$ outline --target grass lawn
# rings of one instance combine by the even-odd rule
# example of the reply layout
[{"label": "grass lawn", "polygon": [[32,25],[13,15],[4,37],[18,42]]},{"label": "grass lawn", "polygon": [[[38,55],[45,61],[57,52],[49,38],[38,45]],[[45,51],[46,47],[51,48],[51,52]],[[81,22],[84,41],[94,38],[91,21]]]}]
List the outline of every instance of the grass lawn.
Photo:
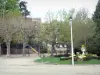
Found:
[{"label": "grass lawn", "polygon": [[94,59],[90,60],[81,62],[75,62],[75,64],[100,64],[100,60]]},{"label": "grass lawn", "polygon": [[[40,62],[40,63],[44,62],[44,63],[57,64],[69,64],[70,65],[71,64],[71,60],[60,60],[60,58],[54,57],[45,57],[47,58],[43,58],[35,60],[35,62]],[[100,64],[100,60],[94,59],[87,61],[83,61],[75,62],[75,64]]]},{"label": "grass lawn", "polygon": [[71,60],[66,60],[60,61],[60,58],[54,57],[45,57],[47,58],[43,58],[35,60],[35,62],[46,62],[54,64],[71,64]]}]

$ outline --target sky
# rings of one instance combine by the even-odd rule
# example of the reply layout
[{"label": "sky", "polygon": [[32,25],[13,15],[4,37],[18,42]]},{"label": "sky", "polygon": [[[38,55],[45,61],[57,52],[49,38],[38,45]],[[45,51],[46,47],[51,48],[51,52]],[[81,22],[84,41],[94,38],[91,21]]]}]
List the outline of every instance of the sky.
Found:
[{"label": "sky", "polygon": [[27,2],[27,7],[28,9],[31,13],[31,17],[36,18],[41,18],[43,22],[44,20],[44,18],[46,14],[48,11],[55,12],[59,10],[64,9],[68,11],[69,10],[73,8],[75,8],[76,12],[77,11],[81,8],[86,8],[88,10],[89,14],[90,17],[94,12],[98,1],[99,0],[23,0]]}]

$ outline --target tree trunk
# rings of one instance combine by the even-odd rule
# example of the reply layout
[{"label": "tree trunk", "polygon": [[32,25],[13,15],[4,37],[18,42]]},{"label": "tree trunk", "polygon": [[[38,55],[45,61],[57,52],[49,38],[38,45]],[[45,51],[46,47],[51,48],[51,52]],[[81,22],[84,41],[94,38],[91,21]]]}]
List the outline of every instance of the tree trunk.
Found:
[{"label": "tree trunk", "polygon": [[26,44],[27,43],[23,42],[23,52],[22,53],[24,57],[25,55],[25,48]]},{"label": "tree trunk", "polygon": [[52,45],[51,54],[51,58],[53,55],[53,47]]},{"label": "tree trunk", "polygon": [[10,42],[8,42],[6,43],[7,47],[7,56],[10,56]]},{"label": "tree trunk", "polygon": [[15,54],[17,54],[17,43],[16,45]]},{"label": "tree trunk", "polygon": [[40,44],[38,47],[38,54],[40,57]]},{"label": "tree trunk", "polygon": [[58,55],[56,50],[56,57]]},{"label": "tree trunk", "polygon": [[0,44],[0,57],[1,55],[1,42]]},{"label": "tree trunk", "polygon": [[52,46],[51,55],[53,58],[54,50],[54,43],[52,43]]},{"label": "tree trunk", "polygon": [[87,48],[87,42],[85,36],[84,38],[85,48]]}]

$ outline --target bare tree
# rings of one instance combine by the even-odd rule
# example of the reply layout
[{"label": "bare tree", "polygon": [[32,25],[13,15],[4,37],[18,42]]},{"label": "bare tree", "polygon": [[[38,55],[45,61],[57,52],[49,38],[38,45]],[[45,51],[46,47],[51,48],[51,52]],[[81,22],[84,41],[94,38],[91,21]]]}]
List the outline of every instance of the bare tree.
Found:
[{"label": "bare tree", "polygon": [[16,33],[17,29],[16,25],[17,27],[17,22],[16,24],[14,23],[16,20],[17,16],[19,16],[19,13],[18,6],[19,8],[18,4],[18,0],[11,1],[11,0],[10,1],[6,0],[1,0],[0,3],[0,24],[1,22],[0,26],[1,30],[0,28],[0,35],[4,40],[5,43],[6,41],[7,49],[7,56],[11,55],[10,54],[10,44],[13,34]]},{"label": "bare tree", "polygon": [[19,31],[19,29],[18,31],[19,27],[17,23],[17,18],[13,17],[12,18],[7,16],[8,17],[5,17],[2,28],[1,31],[2,29],[2,35],[3,33],[2,37],[4,38],[4,42],[6,42],[7,48],[7,56],[10,56],[10,43],[14,34]]},{"label": "bare tree", "polygon": [[[25,48],[28,43],[28,42],[31,36],[31,38],[37,38],[39,33],[39,30],[40,26],[39,28],[40,24],[40,20],[39,23],[36,21],[34,22],[32,18],[28,18],[24,19],[23,17],[20,17],[18,23],[19,21],[19,26],[20,26],[19,30],[15,35],[14,34],[15,38],[13,38],[16,42],[21,43],[23,43],[23,52],[22,50],[23,55],[25,55],[26,49]],[[36,22],[36,23],[35,24],[35,22]]]}]

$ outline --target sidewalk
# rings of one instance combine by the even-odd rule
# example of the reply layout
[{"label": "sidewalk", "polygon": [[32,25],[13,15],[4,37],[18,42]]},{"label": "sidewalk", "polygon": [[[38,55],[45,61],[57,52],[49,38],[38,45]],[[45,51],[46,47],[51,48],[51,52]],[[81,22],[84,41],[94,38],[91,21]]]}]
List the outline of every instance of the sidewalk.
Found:
[{"label": "sidewalk", "polygon": [[23,57],[19,57],[19,56],[15,58],[15,56],[11,58],[7,58],[4,56],[0,57],[0,75],[100,75],[100,65],[74,65],[76,66],[68,65],[54,65],[42,64],[38,64],[33,61],[37,58],[39,57],[36,55],[34,55],[29,57],[27,56]]}]

